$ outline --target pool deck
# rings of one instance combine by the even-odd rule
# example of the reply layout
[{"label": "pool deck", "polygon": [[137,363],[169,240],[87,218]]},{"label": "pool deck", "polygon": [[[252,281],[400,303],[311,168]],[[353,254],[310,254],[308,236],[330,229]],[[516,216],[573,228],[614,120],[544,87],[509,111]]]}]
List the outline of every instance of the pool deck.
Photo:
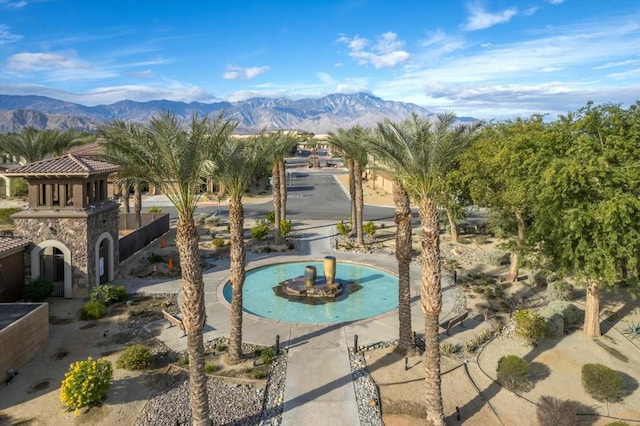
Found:
[{"label": "pool deck", "polygon": [[[356,335],[359,347],[397,339],[399,326],[397,308],[387,313],[355,322],[332,324],[305,324],[280,322],[248,315],[243,316],[243,341],[263,345],[274,345],[278,335],[280,339],[280,346],[288,348],[288,357],[282,425],[312,424],[316,425],[359,424],[358,415],[348,356],[348,347],[352,347]],[[328,255],[336,256],[338,260],[362,263],[391,271],[397,271],[397,263],[394,255],[389,253],[350,253],[333,250],[331,244],[335,231],[335,223],[324,221],[304,221],[297,224],[295,228],[299,235],[299,247],[292,252],[263,254],[247,253],[246,260],[247,269],[285,261],[320,260]],[[230,306],[222,296],[222,287],[229,279],[229,260],[226,256],[215,267],[205,271],[204,275],[207,321],[204,332],[205,341],[229,336],[230,326]],[[113,284],[125,285],[128,292],[161,293],[180,293],[180,280],[153,280],[118,281]],[[415,261],[411,263],[412,328],[419,336],[424,330],[424,317],[419,304],[421,268]],[[158,338],[175,351],[186,350],[187,340],[177,328],[152,326]],[[452,316],[455,303],[455,295],[451,276],[443,275],[443,306],[441,321]]]}]

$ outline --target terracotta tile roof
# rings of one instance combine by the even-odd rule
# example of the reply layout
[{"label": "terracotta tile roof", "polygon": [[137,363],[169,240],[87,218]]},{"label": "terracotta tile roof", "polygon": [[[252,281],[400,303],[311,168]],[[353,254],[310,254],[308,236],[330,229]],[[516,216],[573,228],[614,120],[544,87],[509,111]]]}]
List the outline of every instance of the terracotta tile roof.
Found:
[{"label": "terracotta tile roof", "polygon": [[29,241],[18,237],[0,235],[0,254],[19,248],[25,247],[29,245]]},{"label": "terracotta tile roof", "polygon": [[119,169],[119,166],[102,161],[75,155],[69,154],[67,155],[43,160],[14,168],[7,172],[9,174],[23,176],[40,176],[53,175],[57,176],[64,175],[89,176],[89,175],[110,173]]}]

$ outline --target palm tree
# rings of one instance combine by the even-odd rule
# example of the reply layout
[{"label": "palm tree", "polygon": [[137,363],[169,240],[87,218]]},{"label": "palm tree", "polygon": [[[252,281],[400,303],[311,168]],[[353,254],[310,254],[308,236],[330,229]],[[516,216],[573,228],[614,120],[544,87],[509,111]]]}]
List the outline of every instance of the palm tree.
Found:
[{"label": "palm tree", "polygon": [[291,151],[293,143],[296,143],[294,138],[282,131],[278,131],[273,133],[268,134],[263,130],[262,134],[265,142],[269,147],[267,157],[272,169],[272,184],[274,211],[275,217],[274,223],[275,231],[275,244],[281,244],[282,235],[280,229],[282,221],[286,219],[286,199],[287,195],[286,184],[286,170],[284,160],[285,155]]},{"label": "palm tree", "polygon": [[342,153],[347,160],[349,169],[349,180],[352,209],[352,226],[355,231],[357,244],[364,245],[363,224],[364,196],[362,178],[363,168],[366,167],[368,156],[364,141],[366,136],[366,132],[361,126],[356,126],[347,130],[339,129],[336,133],[330,132],[328,142]]},{"label": "palm tree", "polygon": [[383,160],[402,173],[402,178],[408,192],[418,200],[422,232],[421,252],[422,264],[421,305],[425,318],[425,356],[424,360],[427,419],[431,425],[444,425],[444,413],[441,390],[439,333],[439,315],[442,309],[441,274],[441,266],[439,237],[438,201],[443,199],[447,174],[455,168],[457,155],[465,149],[470,140],[471,132],[466,126],[453,127],[456,116],[452,113],[440,114],[433,124],[428,120],[414,114],[401,124],[386,121],[378,124],[378,131],[385,143],[378,146]]},{"label": "palm tree", "polygon": [[204,349],[202,332],[206,319],[204,300],[204,286],[198,246],[199,235],[193,217],[200,195],[200,187],[205,177],[210,176],[221,145],[228,140],[237,123],[220,115],[213,119],[193,116],[188,130],[183,130],[177,118],[170,111],[152,118],[148,127],[136,134],[139,139],[134,141],[129,134],[121,135],[122,127],[106,125],[103,129],[103,134],[114,143],[121,154],[129,156],[132,162],[144,168],[147,178],[165,194],[177,210],[178,217],[176,237],[182,279],[181,283],[183,298],[181,310],[187,338],[187,349],[189,360],[189,396],[193,423],[197,425],[211,425],[211,419],[204,367]]},{"label": "palm tree", "polygon": [[[413,352],[412,343],[412,333],[410,283],[410,267],[412,251],[412,218],[410,206],[410,198],[404,186],[402,178],[402,171],[395,163],[384,160],[384,154],[389,147],[384,133],[378,130],[367,139],[367,148],[377,159],[375,167],[377,171],[385,172],[394,179],[393,190],[393,197],[395,208],[396,238],[396,249],[395,253],[398,266],[398,295],[399,341],[398,348],[406,354]],[[385,147],[384,149],[378,147]]]},{"label": "palm tree", "polygon": [[55,130],[47,130],[41,131],[34,128],[24,128],[21,133],[7,136],[3,138],[2,145],[2,151],[8,153],[24,163],[30,163],[44,159],[52,155],[62,155],[71,147],[81,144],[82,142],[74,132],[62,132]]},{"label": "palm tree", "polygon": [[132,157],[127,152],[122,150],[122,145],[137,144],[144,139],[145,128],[135,123],[129,123],[122,120],[115,120],[112,122],[98,127],[98,133],[101,137],[100,144],[104,147],[105,153],[103,157],[104,160],[121,166],[114,183],[118,187],[122,190],[125,201],[125,212],[129,213],[129,193],[132,186],[134,190],[134,211],[136,219],[136,224],[139,229],[142,225],[141,213],[142,209],[142,185],[148,181],[146,177],[146,164],[140,164]]},{"label": "palm tree", "polygon": [[258,168],[264,164],[269,137],[263,133],[261,135],[248,140],[235,138],[229,139],[222,146],[215,174],[219,180],[224,186],[230,198],[229,207],[229,214],[231,245],[230,260],[230,279],[232,287],[230,341],[228,357],[230,363],[234,364],[240,362],[242,358],[242,291],[245,278],[244,212],[242,201],[242,197],[247,187],[251,182]]}]

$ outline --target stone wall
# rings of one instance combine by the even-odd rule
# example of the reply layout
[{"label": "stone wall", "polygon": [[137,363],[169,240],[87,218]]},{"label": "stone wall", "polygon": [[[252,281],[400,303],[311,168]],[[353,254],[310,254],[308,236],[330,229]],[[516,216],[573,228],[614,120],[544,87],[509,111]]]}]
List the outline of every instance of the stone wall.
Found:
[{"label": "stone wall", "polygon": [[[47,303],[42,304],[11,304],[10,309],[23,308],[29,312],[25,315],[18,318],[5,327],[0,329],[0,371],[3,376],[10,367],[17,371],[29,361],[38,353],[46,347],[49,341],[49,307]],[[4,312],[3,305],[0,304],[0,312]]]},{"label": "stone wall", "polygon": [[[114,272],[119,263],[118,226],[118,205],[114,203],[108,203],[96,208],[79,211],[47,209],[38,211],[34,210],[23,211],[13,215],[15,235],[30,240],[33,244],[28,251],[26,264],[31,265],[30,255],[37,245],[45,241],[54,240],[61,243],[71,251],[72,297],[77,298],[87,297],[90,291],[94,287],[98,273],[95,261],[95,246],[98,238],[105,232],[109,233],[113,242]],[[31,281],[33,271],[27,268],[28,274],[25,278],[27,283]]]}]

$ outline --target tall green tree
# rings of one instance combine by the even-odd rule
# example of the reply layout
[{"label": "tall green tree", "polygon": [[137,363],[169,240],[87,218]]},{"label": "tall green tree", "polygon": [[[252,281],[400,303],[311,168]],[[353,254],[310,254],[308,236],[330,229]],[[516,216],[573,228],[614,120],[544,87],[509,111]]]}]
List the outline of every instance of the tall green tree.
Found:
[{"label": "tall green tree", "polygon": [[229,362],[233,364],[240,362],[242,358],[242,308],[243,304],[242,293],[245,277],[246,265],[245,260],[246,250],[244,242],[244,210],[242,200],[243,195],[258,169],[266,164],[266,153],[270,146],[268,134],[262,133],[261,135],[248,139],[233,138],[227,139],[222,147],[215,173],[220,182],[224,185],[226,191],[230,198],[229,205],[229,213],[231,248],[230,257],[230,279],[232,290],[230,336],[230,342],[228,356]]},{"label": "tall green tree", "polygon": [[146,129],[137,123],[115,120],[112,122],[103,124],[98,127],[98,133],[100,137],[100,145],[104,147],[104,153],[102,157],[104,160],[121,166],[114,183],[122,191],[125,204],[125,212],[129,213],[129,194],[132,187],[134,190],[134,210],[137,228],[142,227],[142,186],[148,182],[147,175],[147,165],[139,162],[137,158],[129,155],[128,151],[122,150],[123,146],[139,144],[139,141],[144,140]]},{"label": "tall green tree", "polygon": [[600,291],[623,284],[628,289],[637,291],[640,267],[640,101],[625,110],[618,105],[587,106],[562,118],[552,125],[554,136],[550,148],[556,153],[542,174],[535,211],[535,224],[533,230],[543,252],[556,267],[573,274],[577,281],[587,286],[584,334],[589,337],[596,337],[601,335],[599,312]]},{"label": "tall green tree", "polygon": [[425,354],[424,359],[427,421],[434,425],[444,425],[444,413],[441,389],[439,332],[439,315],[442,309],[441,266],[439,235],[438,203],[446,194],[446,175],[456,168],[456,158],[470,143],[475,128],[461,125],[455,126],[455,113],[440,114],[433,123],[414,114],[404,122],[399,124],[388,121],[379,124],[378,130],[387,142],[387,147],[380,146],[380,150],[385,161],[391,164],[402,173],[403,182],[408,192],[418,201],[422,232],[421,250],[422,266],[421,305],[425,318]]},{"label": "tall green tree", "polygon": [[512,282],[517,280],[520,260],[527,251],[526,242],[526,225],[532,221],[532,210],[542,169],[548,160],[549,155],[544,148],[544,140],[549,137],[542,115],[535,115],[527,119],[520,118],[492,124],[484,127],[471,147],[461,157],[461,174],[469,188],[473,200],[477,204],[491,209],[494,220],[504,233],[507,246],[511,253],[508,280]]},{"label": "tall green tree", "polygon": [[412,216],[410,207],[411,201],[403,183],[403,169],[396,163],[385,159],[387,151],[395,149],[388,144],[394,139],[393,135],[387,134],[385,126],[380,126],[367,139],[367,151],[377,158],[374,169],[379,172],[384,172],[393,178],[393,188],[392,192],[395,208],[396,235],[395,240],[396,247],[395,254],[398,266],[398,289],[399,349],[406,354],[412,351],[412,332],[411,309],[410,280],[410,267],[412,251]]},{"label": "tall green tree", "polygon": [[80,135],[73,131],[43,130],[39,130],[32,128],[25,128],[20,133],[7,135],[2,138],[1,143],[0,150],[14,156],[22,162],[29,163],[39,161],[53,155],[62,155],[71,148],[86,142]]},{"label": "tall green tree", "polygon": [[174,114],[166,112],[152,118],[149,125],[139,133],[140,139],[133,143],[129,135],[115,137],[122,128],[116,125],[104,134],[114,136],[111,142],[117,145],[123,155],[128,155],[144,168],[148,179],[164,193],[176,208],[178,216],[176,237],[181,273],[181,289],[183,296],[181,310],[187,336],[187,350],[189,358],[189,398],[194,425],[212,425],[204,365],[203,329],[206,319],[204,299],[204,286],[198,246],[199,237],[193,216],[199,200],[201,185],[215,167],[221,146],[227,142],[237,123],[221,115],[213,119],[194,115],[187,130],[183,129]]},{"label": "tall green tree", "polygon": [[349,171],[349,180],[352,209],[352,226],[356,236],[356,243],[359,245],[364,245],[363,221],[364,205],[364,196],[362,175],[368,161],[368,153],[366,149],[366,140],[368,135],[366,130],[359,126],[355,126],[349,129],[339,129],[335,132],[330,132],[328,143],[340,152],[347,159]]}]

